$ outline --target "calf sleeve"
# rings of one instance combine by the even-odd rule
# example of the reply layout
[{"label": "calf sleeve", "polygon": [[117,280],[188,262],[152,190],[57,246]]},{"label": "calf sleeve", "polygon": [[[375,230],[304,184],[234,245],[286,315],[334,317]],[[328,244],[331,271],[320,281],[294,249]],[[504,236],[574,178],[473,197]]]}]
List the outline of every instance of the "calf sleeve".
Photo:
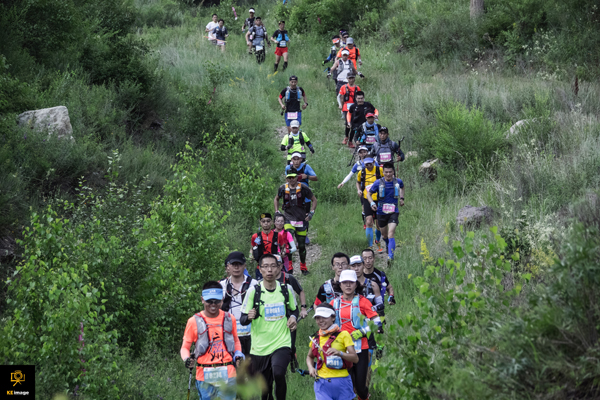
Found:
[{"label": "calf sleeve", "polygon": [[296,235],[298,249],[298,253],[300,258],[300,262],[302,263],[306,263],[306,236],[304,236]]},{"label": "calf sleeve", "polygon": [[376,229],[376,240],[378,243],[381,239],[381,231],[378,229]]},{"label": "calf sleeve", "polygon": [[389,258],[392,258],[393,260],[395,248],[396,247],[395,238],[391,238],[389,239],[388,254]]},{"label": "calf sleeve", "polygon": [[365,231],[367,239],[368,239],[368,246],[371,247],[373,246],[373,228],[371,227],[367,227]]}]

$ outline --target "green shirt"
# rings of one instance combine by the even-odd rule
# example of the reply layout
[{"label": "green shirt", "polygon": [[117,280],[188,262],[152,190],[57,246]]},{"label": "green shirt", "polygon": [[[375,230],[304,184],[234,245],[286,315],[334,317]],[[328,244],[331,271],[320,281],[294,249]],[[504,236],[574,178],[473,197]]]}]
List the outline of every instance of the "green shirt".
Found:
[{"label": "green shirt", "polygon": [[[287,160],[291,160],[291,156],[294,152],[298,152],[302,154],[304,159],[305,153],[306,155],[307,144],[310,140],[306,133],[299,131],[298,135],[294,136],[291,134],[284,136],[282,140],[281,145],[288,146],[289,142],[289,135],[291,135],[294,139],[294,143],[292,147],[288,149],[288,153]],[[304,146],[301,145],[299,136],[302,134],[305,143]]]},{"label": "green shirt", "polygon": [[[268,355],[283,347],[291,347],[291,334],[287,324],[287,320],[284,299],[279,282],[277,282],[277,287],[273,292],[269,291],[264,288],[264,284],[261,280],[260,285],[262,290],[261,295],[261,304],[259,307],[259,312],[260,316],[252,321],[251,328],[251,347],[250,354],[260,356]],[[253,307],[255,288],[254,286],[247,291],[242,307],[243,313],[248,313]],[[288,283],[289,306],[291,311],[296,310],[296,303],[293,294],[293,290]]]}]

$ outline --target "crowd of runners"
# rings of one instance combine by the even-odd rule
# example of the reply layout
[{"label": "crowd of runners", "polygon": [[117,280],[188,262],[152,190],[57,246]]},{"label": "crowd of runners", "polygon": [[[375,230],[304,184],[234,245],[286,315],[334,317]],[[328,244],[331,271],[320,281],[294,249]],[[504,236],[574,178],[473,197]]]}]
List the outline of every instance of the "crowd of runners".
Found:
[{"label": "crowd of runners", "polygon": [[[277,189],[273,202],[273,214],[264,211],[259,217],[261,229],[250,237],[251,261],[240,251],[231,252],[224,262],[226,279],[204,283],[202,291],[203,310],[188,319],[180,354],[190,372],[195,368],[196,386],[201,399],[236,399],[237,367],[244,366],[250,377],[262,377],[265,383],[262,399],[285,400],[287,395],[286,371],[314,378],[314,392],[317,400],[368,400],[371,366],[383,353],[373,334],[372,328],[383,335],[386,303],[395,305],[394,291],[384,271],[375,268],[376,253],[387,259],[387,267],[392,266],[396,247],[395,234],[400,207],[404,206],[404,184],[396,175],[395,163],[405,160],[399,144],[390,140],[388,128],[378,123],[379,110],[365,99],[365,94],[355,82],[362,61],[359,49],[345,30],[332,38],[331,51],[322,64],[333,63],[328,72],[336,82],[336,97],[344,132],[343,144],[353,150],[349,173],[339,185],[339,190],[356,175],[355,186],[363,219],[367,247],[359,254],[350,256],[339,251],[331,257],[332,277],[321,285],[313,302],[309,306],[303,286],[294,275],[294,253],[298,253],[300,274],[310,274],[306,262],[309,226],[317,208],[317,198],[309,185],[319,177],[306,161],[307,151],[316,152],[306,132],[302,131],[302,113],[308,106],[307,95],[295,75],[289,76],[289,85],[279,93],[278,99],[287,129],[279,148],[286,153],[285,182]],[[263,50],[268,31],[251,8],[242,28],[249,52]],[[319,330],[309,337],[308,343],[302,338],[297,341],[310,347],[306,358],[301,364],[296,357],[296,330],[298,322],[312,312]],[[276,44],[275,72],[283,55],[283,71],[288,67],[288,36],[284,21],[279,21],[279,28],[269,39]],[[224,49],[227,30],[216,14],[206,28],[210,40]]]}]

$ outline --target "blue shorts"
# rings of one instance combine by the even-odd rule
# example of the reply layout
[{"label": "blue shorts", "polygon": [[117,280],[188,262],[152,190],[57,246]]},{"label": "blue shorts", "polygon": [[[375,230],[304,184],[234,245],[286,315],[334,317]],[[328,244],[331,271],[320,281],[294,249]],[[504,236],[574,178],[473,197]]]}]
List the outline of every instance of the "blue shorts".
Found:
[{"label": "blue shorts", "polygon": [[204,382],[196,380],[196,386],[198,390],[200,400],[213,400],[217,399],[222,400],[235,400],[236,396],[236,391],[235,387],[236,383],[236,378],[234,377],[228,379],[227,385],[223,385],[218,387]]},{"label": "blue shorts", "polygon": [[334,378],[324,379],[322,378],[314,382],[314,389],[316,400],[347,400],[354,399],[356,396],[353,389],[353,385],[351,376],[340,378]]},{"label": "blue shorts", "polygon": [[[286,111],[284,114],[286,126],[290,126],[291,121],[295,120],[293,119],[288,119],[288,114]],[[298,112],[297,113],[297,119],[296,119],[300,124],[301,126],[302,122],[301,118],[302,112],[300,111]]]}]

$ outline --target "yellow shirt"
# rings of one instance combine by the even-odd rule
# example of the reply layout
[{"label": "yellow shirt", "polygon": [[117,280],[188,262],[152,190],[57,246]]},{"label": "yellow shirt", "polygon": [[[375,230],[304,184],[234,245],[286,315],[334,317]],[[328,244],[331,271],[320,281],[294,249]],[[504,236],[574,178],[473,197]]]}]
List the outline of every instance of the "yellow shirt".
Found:
[{"label": "yellow shirt", "polygon": [[[350,334],[346,331],[341,331],[338,335],[332,345],[330,346],[339,351],[346,352],[348,347],[354,346],[354,342],[352,339]],[[327,367],[324,363],[318,371],[318,375],[322,378],[335,378],[346,377],[349,375],[348,370],[344,368],[340,369],[331,369]],[[322,347],[328,340],[330,336],[324,336],[320,337],[320,341],[319,345]],[[309,346],[310,348],[314,347],[312,341]]]},{"label": "yellow shirt", "polygon": [[[363,191],[363,198],[367,199],[367,190],[369,190],[372,184],[377,180],[376,169],[377,167],[373,166],[372,170],[368,171],[366,168],[359,171],[357,177],[357,181],[360,185],[362,178],[362,174],[364,173],[366,174],[365,183],[365,188]],[[371,195],[373,200],[376,201],[377,199],[377,193],[372,193]],[[380,177],[383,178],[383,168],[379,166],[380,173]]]}]

